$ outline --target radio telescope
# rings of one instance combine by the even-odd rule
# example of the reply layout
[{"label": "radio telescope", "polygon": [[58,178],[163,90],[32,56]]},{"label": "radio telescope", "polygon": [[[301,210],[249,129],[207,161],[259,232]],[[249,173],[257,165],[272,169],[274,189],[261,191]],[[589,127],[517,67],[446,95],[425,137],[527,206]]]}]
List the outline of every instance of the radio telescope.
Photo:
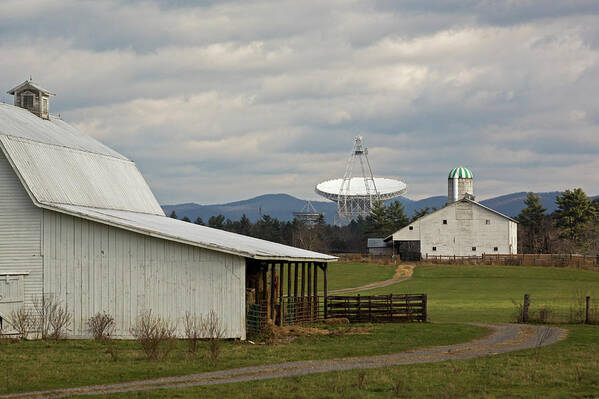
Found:
[{"label": "radio telescope", "polygon": [[[343,178],[324,181],[315,187],[315,192],[324,197],[337,203],[338,207],[336,218],[336,224],[341,225],[347,223],[359,216],[366,217],[370,214],[373,204],[378,201],[386,201],[398,197],[407,191],[407,185],[403,182],[398,180],[385,178],[374,178],[368,158],[368,149],[362,146],[362,136],[357,136],[354,141],[354,146],[346,165],[345,173]],[[353,166],[359,162],[359,170]]]},{"label": "radio telescope", "polygon": [[308,200],[300,212],[293,212],[294,218],[304,223],[310,227],[316,225],[321,216],[324,216],[324,213],[317,211],[309,200]]}]

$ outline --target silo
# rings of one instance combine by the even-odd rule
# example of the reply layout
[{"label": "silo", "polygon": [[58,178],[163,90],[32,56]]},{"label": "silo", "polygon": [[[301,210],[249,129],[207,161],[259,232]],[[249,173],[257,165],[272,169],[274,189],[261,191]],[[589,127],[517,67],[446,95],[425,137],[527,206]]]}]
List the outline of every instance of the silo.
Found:
[{"label": "silo", "polygon": [[462,199],[467,196],[472,199],[474,199],[473,188],[473,174],[469,169],[460,166],[451,170],[448,177],[448,204]]}]

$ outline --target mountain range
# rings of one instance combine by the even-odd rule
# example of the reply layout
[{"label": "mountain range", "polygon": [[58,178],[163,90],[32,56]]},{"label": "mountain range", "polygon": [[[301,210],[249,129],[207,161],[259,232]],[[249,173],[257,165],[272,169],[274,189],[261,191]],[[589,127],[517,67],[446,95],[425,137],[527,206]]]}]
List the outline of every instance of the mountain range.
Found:
[{"label": "mountain range", "polygon": [[[174,210],[179,218],[187,217],[193,221],[200,216],[206,223],[211,216],[220,214],[232,220],[239,220],[244,213],[253,223],[264,215],[268,215],[283,221],[293,220],[293,212],[300,211],[305,205],[306,201],[286,194],[267,194],[245,200],[222,204],[202,205],[195,203],[188,203],[162,206],[166,214],[170,215]],[[511,217],[517,216],[524,207],[524,200],[527,194],[526,192],[519,192],[500,196],[480,201],[481,204]],[[415,210],[427,207],[439,209],[444,206],[447,200],[447,196],[434,196],[419,200],[414,200],[404,197],[397,198],[405,207],[406,215],[412,216]],[[329,201],[311,201],[316,210],[325,214],[325,220],[329,223],[333,223],[337,204]],[[553,192],[535,193],[540,196],[542,205],[546,208],[549,214],[556,209],[555,199],[559,192]]]}]

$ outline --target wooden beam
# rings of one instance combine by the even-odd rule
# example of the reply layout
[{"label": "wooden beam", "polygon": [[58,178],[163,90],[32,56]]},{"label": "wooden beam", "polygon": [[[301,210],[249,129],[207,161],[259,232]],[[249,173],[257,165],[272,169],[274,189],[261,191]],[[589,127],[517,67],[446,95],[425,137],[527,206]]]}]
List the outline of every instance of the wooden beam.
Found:
[{"label": "wooden beam", "polygon": [[305,295],[305,283],[306,265],[303,261],[301,264],[302,265],[301,280],[301,297],[303,298]]},{"label": "wooden beam", "polygon": [[299,276],[298,269],[299,266],[297,262],[295,262],[294,265],[294,291],[293,293],[295,298],[297,298],[298,294],[298,280]]},{"label": "wooden beam", "polygon": [[314,262],[314,266],[313,287],[313,296],[314,300],[312,309],[313,311],[313,315],[314,319],[317,319],[318,315],[318,264]]},{"label": "wooden beam", "polygon": [[279,314],[279,325],[283,327],[284,307],[284,272],[285,264],[281,262],[280,266],[279,287],[279,303],[280,307]]},{"label": "wooden beam", "polygon": [[267,302],[268,297],[267,294],[268,289],[267,282],[268,264],[262,264],[260,268],[262,276],[262,285],[261,298],[263,302]]},{"label": "wooden beam", "polygon": [[327,272],[328,264],[324,263],[323,266],[323,279],[324,299],[324,318],[326,319],[328,315],[328,289]]},{"label": "wooden beam", "polygon": [[275,312],[274,313],[275,304],[275,299],[276,295],[275,288],[275,278],[276,272],[274,263],[272,263],[271,266],[271,274],[270,295],[270,317],[274,322],[274,318]]},{"label": "wooden beam", "polygon": [[287,263],[287,296],[288,298],[291,297],[291,263]]}]

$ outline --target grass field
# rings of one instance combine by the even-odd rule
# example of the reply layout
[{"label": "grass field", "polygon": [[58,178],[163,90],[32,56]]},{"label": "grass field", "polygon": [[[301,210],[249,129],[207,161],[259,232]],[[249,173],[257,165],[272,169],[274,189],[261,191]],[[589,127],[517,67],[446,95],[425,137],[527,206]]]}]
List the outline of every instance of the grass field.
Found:
[{"label": "grass field", "polygon": [[[286,345],[253,345],[247,342],[233,341],[224,341],[222,355],[216,367],[212,367],[201,355],[207,353],[207,344],[202,342],[197,356],[190,355],[184,342],[177,342],[174,350],[164,362],[147,362],[134,341],[113,340],[119,360],[114,361],[103,344],[90,340],[73,340],[58,342],[29,341],[0,345],[0,393],[14,392],[127,381],[165,376],[171,376],[238,367],[298,360],[321,359],[388,353],[408,350],[413,348],[463,342],[486,335],[487,329],[467,325],[453,324],[378,324],[369,326],[362,325],[372,329],[368,335],[319,336],[301,337]],[[330,329],[344,330],[344,326],[330,327]]]},{"label": "grass field", "polygon": [[550,304],[566,311],[568,307],[576,302],[576,297],[589,295],[593,298],[599,299],[599,272],[561,268],[508,266],[497,266],[436,265],[415,267],[413,279],[395,285],[370,291],[361,292],[361,295],[397,293],[428,293],[429,302],[429,319],[434,322],[466,322],[470,321],[491,322],[510,322],[515,307],[512,301],[522,302],[524,294],[530,294],[533,307]]},{"label": "grass field", "polygon": [[[278,380],[112,395],[111,398],[137,397],[142,398],[224,398],[228,397],[287,398],[472,397],[499,398],[507,397],[580,398],[599,397],[599,326],[564,325],[570,331],[567,340],[543,348],[509,353],[485,358],[429,364],[391,367],[361,371],[337,372]],[[373,334],[359,335],[302,337],[288,345],[254,345],[238,342],[226,342],[219,369],[292,360],[319,359],[402,351],[410,348],[466,341],[481,335],[486,331],[471,326],[450,323],[467,321],[510,322],[514,311],[512,300],[521,302],[525,292],[531,295],[533,305],[562,303],[566,307],[582,294],[599,298],[599,273],[572,269],[480,266],[435,266],[417,266],[411,280],[362,294],[414,293],[425,292],[429,297],[429,312],[432,324],[375,325]],[[165,363],[150,363],[143,360],[134,342],[118,341],[119,361],[112,361],[102,345],[91,341],[68,341],[58,343],[26,342],[0,346],[0,359],[5,375],[0,375],[0,393],[47,388],[112,382],[213,370],[202,359],[187,356],[183,343],[178,343],[173,353]],[[330,268],[330,281],[336,288],[357,286],[392,277],[394,266],[358,264],[336,264]]]}]

